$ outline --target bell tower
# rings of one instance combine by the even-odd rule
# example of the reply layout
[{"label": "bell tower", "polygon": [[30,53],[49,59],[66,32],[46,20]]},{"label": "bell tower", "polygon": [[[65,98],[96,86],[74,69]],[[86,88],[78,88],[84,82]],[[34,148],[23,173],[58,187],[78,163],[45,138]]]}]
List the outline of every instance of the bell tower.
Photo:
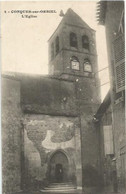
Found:
[{"label": "bell tower", "polygon": [[92,77],[97,70],[97,59],[96,46],[95,35],[95,31],[88,26],[72,9],[68,9],[62,20],[57,28],[50,38],[49,41],[49,74],[54,75],[58,75],[64,77],[69,77],[73,75],[76,76]]},{"label": "bell tower", "polygon": [[[61,21],[59,25],[49,40],[49,74],[53,75],[66,81],[72,81],[75,86],[75,93],[78,112],[79,122],[80,126],[81,142],[80,149],[82,150],[81,154],[82,160],[82,169],[86,172],[88,172],[88,166],[90,170],[91,169],[95,169],[98,173],[99,165],[99,146],[98,148],[99,136],[95,133],[98,131],[95,127],[93,120],[93,116],[99,106],[100,102],[100,97],[99,80],[97,72],[98,72],[97,59],[96,44],[95,35],[95,31],[86,24],[72,9],[68,9],[68,10]],[[83,178],[82,179],[82,185],[84,186],[89,177],[86,174],[82,173]],[[77,184],[81,186],[81,180],[79,180],[79,174],[78,177]],[[88,151],[91,150],[91,153]]]}]

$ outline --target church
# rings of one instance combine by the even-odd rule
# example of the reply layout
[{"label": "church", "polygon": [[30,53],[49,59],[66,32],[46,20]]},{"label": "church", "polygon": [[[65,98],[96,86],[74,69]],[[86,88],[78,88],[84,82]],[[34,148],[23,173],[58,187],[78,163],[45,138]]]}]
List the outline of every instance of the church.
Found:
[{"label": "church", "polygon": [[66,13],[57,28],[48,41],[49,49],[49,76],[21,74],[23,73],[8,74],[2,76],[2,140],[3,182],[3,193],[15,193],[27,190],[38,190],[42,193],[50,192],[52,188],[56,190],[56,186],[61,184],[64,190],[65,185],[68,190],[71,188],[74,193],[97,193],[102,185],[101,165],[100,156],[100,140],[98,128],[93,116],[96,112],[100,104],[99,78],[96,72],[98,71],[96,46],[95,31],[78,16],[72,9],[68,9]]}]

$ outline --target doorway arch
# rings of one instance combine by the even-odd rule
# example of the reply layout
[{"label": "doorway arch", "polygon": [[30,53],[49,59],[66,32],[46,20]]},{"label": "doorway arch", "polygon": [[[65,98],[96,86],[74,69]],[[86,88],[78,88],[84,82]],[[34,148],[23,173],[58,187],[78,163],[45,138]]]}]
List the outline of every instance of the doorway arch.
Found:
[{"label": "doorway arch", "polygon": [[49,181],[52,182],[58,183],[58,182],[62,183],[63,182],[67,182],[69,179],[69,163],[68,159],[66,155],[63,151],[59,150],[58,150],[52,154],[49,161]]}]

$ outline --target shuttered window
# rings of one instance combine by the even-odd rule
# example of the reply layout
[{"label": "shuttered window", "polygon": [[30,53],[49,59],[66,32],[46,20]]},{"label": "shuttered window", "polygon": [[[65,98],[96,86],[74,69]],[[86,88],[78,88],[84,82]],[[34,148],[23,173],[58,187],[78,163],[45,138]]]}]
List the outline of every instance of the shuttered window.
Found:
[{"label": "shuttered window", "polygon": [[125,42],[124,37],[123,35],[119,35],[114,41],[113,43],[114,59],[114,66],[115,74],[116,88],[116,92],[119,92],[124,90],[125,88]]}]

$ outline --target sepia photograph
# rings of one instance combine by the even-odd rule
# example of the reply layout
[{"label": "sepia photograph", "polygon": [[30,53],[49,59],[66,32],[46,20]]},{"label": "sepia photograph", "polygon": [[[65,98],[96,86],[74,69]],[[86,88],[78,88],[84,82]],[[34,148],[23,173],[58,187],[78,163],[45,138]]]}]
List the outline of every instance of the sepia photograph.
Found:
[{"label": "sepia photograph", "polygon": [[36,1],[0,1],[1,31],[0,35],[1,41],[1,132],[1,194],[99,194],[126,194],[126,139],[125,116],[125,3],[123,0],[119,1],[108,0],[76,1]]}]

